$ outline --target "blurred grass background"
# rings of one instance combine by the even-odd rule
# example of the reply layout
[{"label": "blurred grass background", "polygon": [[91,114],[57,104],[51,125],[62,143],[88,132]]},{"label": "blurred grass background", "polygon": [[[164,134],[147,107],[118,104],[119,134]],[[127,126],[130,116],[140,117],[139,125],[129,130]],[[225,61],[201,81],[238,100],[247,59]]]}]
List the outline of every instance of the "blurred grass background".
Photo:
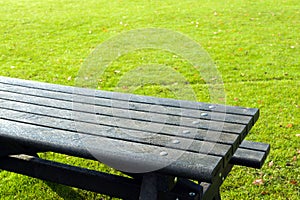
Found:
[{"label": "blurred grass background", "polygon": [[[221,193],[223,199],[297,199],[300,195],[300,156],[299,103],[300,63],[300,4],[298,0],[283,0],[247,1],[243,0],[181,1],[129,1],[121,0],[115,1],[93,0],[82,1],[70,0],[45,0],[40,2],[32,0],[6,0],[0,2],[0,75],[67,85],[74,85],[77,74],[85,59],[100,43],[122,32],[139,28],[165,28],[184,34],[200,44],[210,55],[215,62],[223,79],[226,95],[226,104],[259,108],[261,112],[260,119],[247,137],[250,140],[271,143],[272,150],[263,168],[258,170],[241,167],[235,167],[223,185]],[[98,89],[115,90],[118,82],[122,76],[142,63],[166,63],[183,75],[193,88],[199,101],[210,101],[204,81],[193,67],[166,52],[154,52],[150,50],[134,52],[121,57],[113,63],[99,79]],[[1,170],[0,177],[0,199],[109,199],[109,197],[61,185],[50,183]],[[99,170],[117,172],[100,163],[53,153],[43,153],[41,157]],[[137,89],[134,93],[165,97],[174,97],[171,92],[157,85],[147,85]],[[252,183],[258,179],[263,179],[263,184],[259,185]]]}]

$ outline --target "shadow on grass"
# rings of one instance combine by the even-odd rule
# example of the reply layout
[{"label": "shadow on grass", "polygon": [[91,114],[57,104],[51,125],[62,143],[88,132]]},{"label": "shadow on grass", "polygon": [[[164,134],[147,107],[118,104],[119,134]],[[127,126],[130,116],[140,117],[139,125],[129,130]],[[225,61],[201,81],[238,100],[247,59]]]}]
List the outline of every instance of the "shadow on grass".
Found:
[{"label": "shadow on grass", "polygon": [[54,192],[63,199],[66,200],[81,200],[86,199],[82,195],[72,189],[71,187],[59,184],[46,181],[44,181],[46,185],[48,185],[52,190]]}]

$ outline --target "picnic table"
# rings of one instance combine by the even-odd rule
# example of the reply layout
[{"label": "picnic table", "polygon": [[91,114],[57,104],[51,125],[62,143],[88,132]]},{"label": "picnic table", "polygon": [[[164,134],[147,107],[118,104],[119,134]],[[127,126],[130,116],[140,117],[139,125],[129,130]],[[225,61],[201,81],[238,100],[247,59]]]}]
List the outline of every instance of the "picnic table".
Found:
[{"label": "picnic table", "polygon": [[[268,154],[270,148],[268,144],[243,140],[258,119],[259,115],[258,109],[152,97],[96,90],[51,84],[5,77],[0,77],[0,168],[6,170],[34,177],[125,199],[220,199],[219,188],[234,165],[241,165],[249,167],[260,168],[263,164]],[[101,161],[123,172],[127,177],[110,174],[68,165],[39,158],[37,153],[49,151]]]}]

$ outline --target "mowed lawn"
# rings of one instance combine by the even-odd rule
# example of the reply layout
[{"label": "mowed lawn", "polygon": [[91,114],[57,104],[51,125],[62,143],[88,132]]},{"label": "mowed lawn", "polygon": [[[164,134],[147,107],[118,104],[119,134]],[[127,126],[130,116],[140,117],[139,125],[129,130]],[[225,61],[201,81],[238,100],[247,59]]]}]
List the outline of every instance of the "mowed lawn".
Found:
[{"label": "mowed lawn", "polygon": [[[0,5],[0,75],[67,85],[75,85],[75,79],[85,59],[101,43],[123,32],[140,28],[163,28],[182,33],[196,42],[206,50],[214,61],[223,80],[226,94],[226,104],[260,108],[260,118],[246,139],[271,144],[271,152],[263,168],[259,170],[242,167],[235,167],[221,188],[222,199],[298,199],[300,195],[300,49],[300,0],[286,0],[242,1],[238,0],[186,1],[166,1],[122,0],[115,1],[91,0],[84,1],[68,0],[46,0],[38,2],[34,0],[1,0]],[[167,64],[182,75],[191,85],[199,101],[210,102],[210,96],[202,76],[192,66],[169,52],[150,50],[141,50],[119,57],[99,78],[98,88],[105,90],[115,90],[123,76],[129,71],[142,64]],[[0,199],[110,199],[98,194],[43,181],[4,171],[0,171]],[[41,157],[98,170],[116,172],[100,163],[53,153],[42,153]],[[149,84],[135,89],[134,93],[173,98],[172,91],[161,86]],[[116,89],[126,92],[126,87]]]}]

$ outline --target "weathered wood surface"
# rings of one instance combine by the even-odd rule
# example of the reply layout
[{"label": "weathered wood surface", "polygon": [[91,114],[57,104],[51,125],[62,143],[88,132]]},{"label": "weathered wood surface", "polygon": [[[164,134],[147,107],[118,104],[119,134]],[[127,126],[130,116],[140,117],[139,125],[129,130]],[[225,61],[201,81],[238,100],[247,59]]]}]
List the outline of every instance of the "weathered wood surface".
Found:
[{"label": "weathered wood surface", "polygon": [[[90,152],[100,152],[98,156],[107,157],[120,161],[129,162],[140,167],[149,165],[158,166],[168,164],[161,170],[165,173],[175,176],[179,174],[183,177],[212,182],[213,180],[229,161],[259,116],[258,110],[231,106],[215,105],[203,103],[150,97],[128,94],[99,91],[87,89],[0,77],[0,138],[5,138],[24,147],[33,147],[42,151],[51,151],[89,158],[95,156]],[[237,159],[246,152],[253,151],[245,146],[244,150],[240,151],[236,157]],[[124,152],[114,150],[118,146],[123,148]]]}]

